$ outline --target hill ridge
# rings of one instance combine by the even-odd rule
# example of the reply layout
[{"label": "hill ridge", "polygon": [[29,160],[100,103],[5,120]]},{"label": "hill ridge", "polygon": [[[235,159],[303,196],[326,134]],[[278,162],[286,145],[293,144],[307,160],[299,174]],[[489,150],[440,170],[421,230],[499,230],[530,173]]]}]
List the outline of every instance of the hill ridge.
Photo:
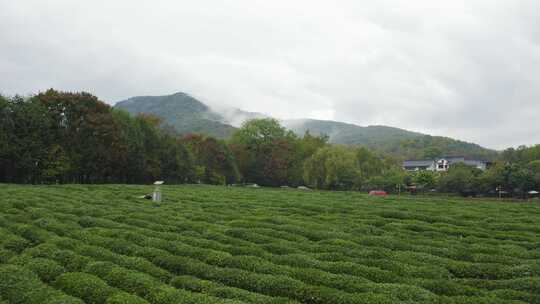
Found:
[{"label": "hill ridge", "polygon": [[[312,135],[320,135],[325,134],[329,136],[329,141],[334,144],[361,145],[404,158],[432,157],[438,155],[464,155],[470,157],[492,159],[496,156],[496,151],[485,148],[477,144],[442,136],[434,136],[392,126],[380,125],[361,126],[353,123],[330,120],[324,120],[309,118],[301,118],[297,119],[285,119],[279,120],[282,125],[302,137],[308,129]],[[261,113],[244,111],[238,108],[228,107],[220,107],[218,111],[187,93],[180,91],[169,95],[151,96],[135,96],[116,103],[114,107],[125,110],[133,114],[141,113],[150,113],[162,117],[166,123],[175,128],[180,134],[195,133],[202,133],[222,139],[229,138],[236,129],[245,120],[255,118],[270,117]]]}]

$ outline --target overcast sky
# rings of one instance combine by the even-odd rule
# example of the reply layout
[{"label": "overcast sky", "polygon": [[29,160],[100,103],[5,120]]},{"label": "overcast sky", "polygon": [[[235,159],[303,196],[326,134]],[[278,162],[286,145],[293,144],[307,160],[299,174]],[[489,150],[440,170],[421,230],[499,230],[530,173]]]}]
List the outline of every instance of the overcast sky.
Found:
[{"label": "overcast sky", "polygon": [[493,148],[540,143],[540,1],[536,0],[428,0],[378,1],[250,0],[144,1],[0,0],[0,92],[7,95],[36,93],[52,87],[60,90],[89,91],[110,104],[135,95],[161,95],[184,91],[210,104],[235,106],[245,110],[262,112],[281,118],[299,118],[304,117],[339,120],[363,125],[382,124],[438,135],[444,135],[478,143]]}]

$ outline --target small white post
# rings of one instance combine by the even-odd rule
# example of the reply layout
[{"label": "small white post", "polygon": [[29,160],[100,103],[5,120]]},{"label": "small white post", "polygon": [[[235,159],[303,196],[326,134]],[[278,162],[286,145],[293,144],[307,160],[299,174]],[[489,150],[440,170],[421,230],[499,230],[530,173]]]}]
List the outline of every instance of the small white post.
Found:
[{"label": "small white post", "polygon": [[152,198],[153,202],[155,202],[160,203],[162,200],[162,195],[160,187],[164,182],[162,181],[157,181],[153,183],[155,184],[153,185],[157,185],[156,186],[153,193]]}]

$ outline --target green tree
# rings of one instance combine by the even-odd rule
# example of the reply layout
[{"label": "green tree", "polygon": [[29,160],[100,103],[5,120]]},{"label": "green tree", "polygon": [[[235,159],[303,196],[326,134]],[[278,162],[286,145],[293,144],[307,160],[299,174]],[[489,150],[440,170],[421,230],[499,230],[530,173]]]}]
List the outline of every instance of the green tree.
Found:
[{"label": "green tree", "polygon": [[159,160],[160,174],[159,179],[163,179],[175,183],[184,183],[192,180],[195,167],[192,160],[191,155],[186,147],[176,138],[169,134],[165,133],[161,134],[159,142],[160,144],[159,155],[158,153]]},{"label": "green tree", "polygon": [[428,146],[430,147],[426,147],[424,151],[424,158],[429,159],[434,159],[442,156],[443,153],[441,147],[433,146]]},{"label": "green tree", "polygon": [[276,186],[288,182],[284,176],[288,176],[288,171],[292,168],[294,164],[292,155],[288,155],[295,152],[294,147],[298,139],[292,132],[287,130],[281,126],[277,120],[273,119],[254,119],[244,123],[241,128],[234,133],[230,142],[241,173],[245,182],[252,182],[264,185]]},{"label": "green tree", "polygon": [[356,160],[355,150],[342,146],[331,146],[319,149],[316,153],[305,162],[304,169],[304,180],[307,185],[319,189],[345,190],[358,188],[361,175],[360,169]]},{"label": "green tree", "polygon": [[383,190],[387,192],[395,192],[399,189],[404,190],[405,186],[405,179],[406,173],[400,168],[395,167],[386,171],[381,175],[370,177],[367,181],[363,187],[363,189],[368,191],[373,190]]},{"label": "green tree", "polygon": [[328,146],[328,136],[324,135],[318,136],[314,136],[310,134],[309,130],[305,132],[304,136],[296,141],[292,151],[293,155],[292,165],[288,172],[288,180],[290,185],[297,186],[304,184],[303,176],[304,170],[304,165],[305,161],[309,158],[319,149]]},{"label": "green tree", "polygon": [[382,161],[378,157],[378,156],[373,153],[365,147],[362,147],[355,149],[355,158],[358,163],[358,165],[361,170],[362,179],[366,179],[372,176],[381,174],[383,167]]},{"label": "green tree", "polygon": [[447,173],[443,173],[439,181],[439,190],[443,192],[448,192],[459,193],[463,195],[475,195],[479,190],[479,178],[482,173],[482,171],[474,167],[465,164],[459,163],[451,166]]},{"label": "green tree", "polygon": [[4,162],[5,181],[27,183],[36,183],[40,181],[40,177],[48,156],[48,152],[52,141],[50,130],[52,122],[46,114],[46,108],[41,104],[32,100],[28,100],[18,96],[10,99],[7,104],[3,103],[4,111],[3,116],[9,116],[7,120],[2,122],[2,128],[9,132],[1,137],[7,143],[2,150],[6,161]]},{"label": "green tree", "polygon": [[297,138],[292,131],[289,131],[280,125],[276,119],[268,118],[262,119],[254,119],[244,122],[241,128],[234,133],[230,143],[246,145],[251,149],[257,149],[266,145],[271,144],[274,140],[278,140],[288,138]]},{"label": "green tree", "polygon": [[511,171],[509,179],[510,186],[514,193],[521,197],[525,197],[527,192],[535,188],[534,176],[531,170],[519,165],[515,165],[510,169]]},{"label": "green tree", "polygon": [[530,170],[533,179],[538,190],[539,188],[540,190],[540,160],[536,160],[529,162],[527,166],[528,170]]},{"label": "green tree", "polygon": [[415,173],[412,178],[412,181],[419,189],[428,190],[435,188],[438,182],[439,177],[437,172],[427,170],[424,170],[416,172]]},{"label": "green tree", "polygon": [[10,163],[11,154],[10,151],[10,135],[13,129],[13,122],[12,120],[10,103],[9,99],[4,97],[0,94],[0,181],[8,181],[8,178],[11,174],[9,167],[13,166]]},{"label": "green tree", "polygon": [[71,164],[63,147],[56,143],[51,145],[48,149],[48,153],[46,158],[43,163],[43,168],[41,171],[41,181],[49,183],[60,182],[61,184],[64,180],[64,177],[68,174],[71,169]]}]

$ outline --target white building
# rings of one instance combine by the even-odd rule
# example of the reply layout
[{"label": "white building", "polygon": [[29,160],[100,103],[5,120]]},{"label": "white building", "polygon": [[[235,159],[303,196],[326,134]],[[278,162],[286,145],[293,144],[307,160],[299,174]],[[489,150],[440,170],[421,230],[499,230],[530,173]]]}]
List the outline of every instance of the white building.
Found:
[{"label": "white building", "polygon": [[445,157],[432,160],[408,160],[403,162],[403,169],[410,171],[417,171],[424,170],[441,172],[442,171],[447,171],[453,165],[459,163],[463,163],[470,166],[477,168],[481,170],[486,170],[490,163],[486,161],[468,159],[464,157]]}]

